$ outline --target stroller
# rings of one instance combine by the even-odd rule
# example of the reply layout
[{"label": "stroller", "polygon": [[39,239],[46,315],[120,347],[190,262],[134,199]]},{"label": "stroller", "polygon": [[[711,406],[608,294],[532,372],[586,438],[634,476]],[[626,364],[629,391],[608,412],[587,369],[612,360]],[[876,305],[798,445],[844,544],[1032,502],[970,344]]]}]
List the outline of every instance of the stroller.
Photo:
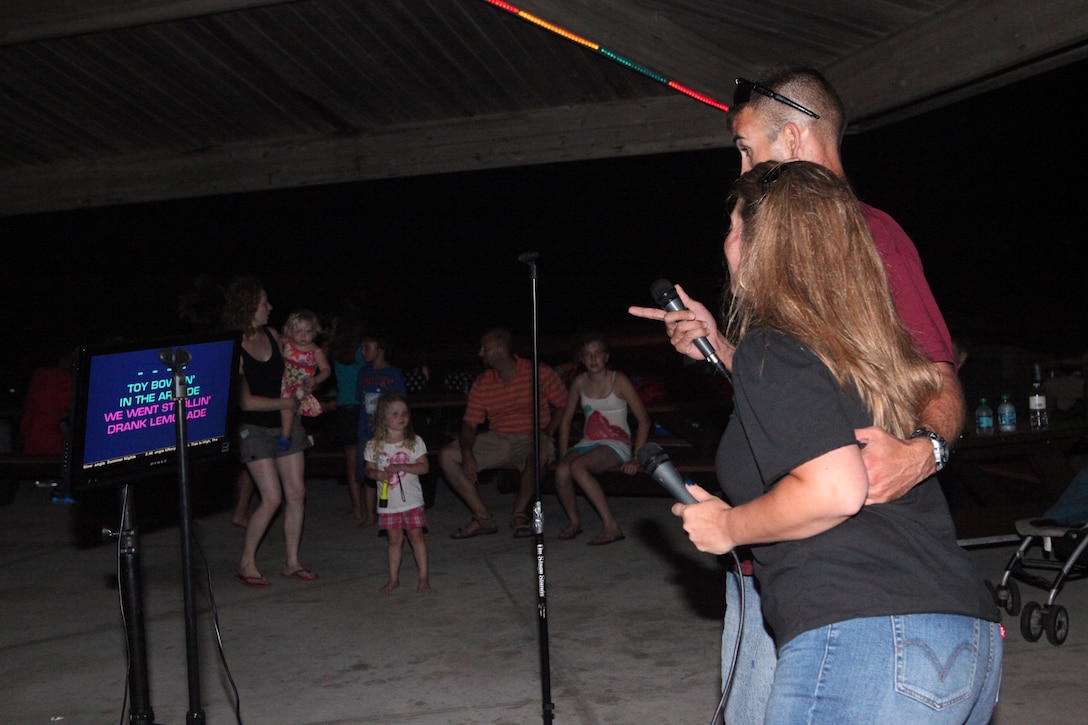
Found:
[{"label": "stroller", "polygon": [[[997,605],[1013,616],[1020,615],[1020,632],[1027,641],[1038,641],[1044,631],[1051,645],[1061,645],[1066,639],[1069,629],[1069,615],[1064,606],[1054,603],[1065,582],[1085,578],[1088,574],[1088,563],[1081,563],[1080,558],[1088,545],[1088,467],[1076,475],[1058,501],[1039,518],[1018,520],[1015,525],[1018,534],[1023,537],[1022,543],[1007,565],[1002,579],[995,587],[988,582]],[[1049,592],[1046,602],[1041,605],[1033,601],[1025,602],[1021,611],[1021,594],[1017,581]],[[1039,546],[1038,558],[1028,558],[1028,552]],[[1052,579],[1033,572],[1056,572]]]}]

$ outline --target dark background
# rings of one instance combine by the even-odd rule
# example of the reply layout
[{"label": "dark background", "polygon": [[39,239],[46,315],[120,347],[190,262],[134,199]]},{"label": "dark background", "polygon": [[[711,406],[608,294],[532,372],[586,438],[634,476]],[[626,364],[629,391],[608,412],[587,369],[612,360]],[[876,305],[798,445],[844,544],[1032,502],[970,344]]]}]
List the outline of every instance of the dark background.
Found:
[{"label": "dark background", "polygon": [[[12,380],[53,347],[123,336],[149,338],[172,334],[195,324],[179,317],[179,300],[203,275],[212,286],[243,270],[262,278],[275,308],[271,321],[278,325],[293,307],[307,306],[328,317],[359,299],[370,321],[400,340],[401,363],[423,362],[438,349],[473,355],[483,326],[502,322],[523,335],[531,331],[530,269],[516,260],[522,251],[539,251],[537,297],[541,338],[596,328],[615,334],[660,332],[657,324],[628,318],[628,305],[649,303],[649,285],[660,276],[671,279],[708,304],[717,302],[722,275],[721,249],[727,192],[740,167],[736,151],[725,149],[336,185],[6,218],[0,219],[6,262],[3,304],[10,344],[3,371]],[[1081,236],[1074,231],[1083,197],[1084,140],[1073,104],[1084,83],[1088,63],[1081,62],[888,127],[845,139],[845,169],[862,199],[891,213],[914,239],[952,334],[979,344],[1016,345],[1040,356],[1075,354],[1087,348]]]}]

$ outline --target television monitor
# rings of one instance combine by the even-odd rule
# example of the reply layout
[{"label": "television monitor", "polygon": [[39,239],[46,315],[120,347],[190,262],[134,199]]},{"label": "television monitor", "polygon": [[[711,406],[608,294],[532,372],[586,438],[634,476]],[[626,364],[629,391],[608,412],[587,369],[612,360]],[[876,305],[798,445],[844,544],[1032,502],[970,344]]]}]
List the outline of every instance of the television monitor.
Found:
[{"label": "television monitor", "polygon": [[231,455],[235,444],[236,388],[240,336],[237,332],[174,337],[170,339],[121,342],[80,347],[74,365],[74,395],[70,429],[64,459],[64,483],[70,493],[123,484],[177,470],[177,429],[175,417],[174,372],[160,356],[164,351],[177,353],[182,348],[191,358],[182,368],[184,376],[188,459],[193,465]]}]

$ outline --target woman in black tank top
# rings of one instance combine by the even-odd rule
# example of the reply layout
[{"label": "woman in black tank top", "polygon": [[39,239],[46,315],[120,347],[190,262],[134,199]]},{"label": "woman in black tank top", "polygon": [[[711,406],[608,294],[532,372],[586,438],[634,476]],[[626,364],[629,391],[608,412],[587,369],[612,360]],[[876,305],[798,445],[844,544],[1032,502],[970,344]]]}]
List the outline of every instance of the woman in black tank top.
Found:
[{"label": "woman in black tank top", "polygon": [[280,386],[284,367],[279,334],[267,325],[272,307],[261,282],[251,277],[239,277],[232,282],[226,294],[223,316],[224,327],[243,330],[240,362],[241,456],[260,494],[260,503],[247,520],[241,559],[234,578],[245,586],[267,588],[271,583],[260,571],[256,563],[257,549],[272,519],[282,503],[284,508],[285,560],[281,577],[312,582],[318,575],[301,565],[299,551],[304,515],[304,450],[308,444],[297,415],[292,447],[283,453],[275,450],[275,442],[280,433],[280,410],[298,404],[293,398],[280,398]]}]

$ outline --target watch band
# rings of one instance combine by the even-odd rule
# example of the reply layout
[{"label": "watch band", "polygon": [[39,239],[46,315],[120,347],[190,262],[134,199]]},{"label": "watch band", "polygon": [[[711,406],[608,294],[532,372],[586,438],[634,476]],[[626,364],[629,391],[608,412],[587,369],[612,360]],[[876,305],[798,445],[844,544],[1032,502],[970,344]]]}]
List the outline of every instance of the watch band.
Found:
[{"label": "watch band", "polygon": [[933,448],[936,471],[941,471],[947,463],[949,456],[949,449],[946,440],[941,436],[935,432],[925,428],[919,428],[911,434],[910,439],[924,437],[929,439]]}]

